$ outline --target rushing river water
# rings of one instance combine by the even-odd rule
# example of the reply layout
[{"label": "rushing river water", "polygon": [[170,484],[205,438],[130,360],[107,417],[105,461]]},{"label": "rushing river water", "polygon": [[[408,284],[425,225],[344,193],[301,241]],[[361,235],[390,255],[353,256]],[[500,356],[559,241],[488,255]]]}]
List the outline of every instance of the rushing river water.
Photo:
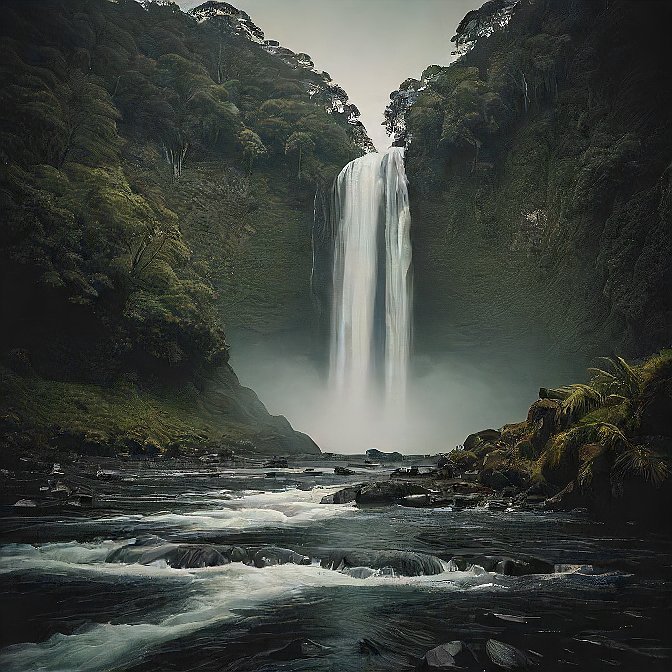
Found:
[{"label": "rushing river water", "polygon": [[[532,652],[541,670],[672,670],[670,635],[670,585],[672,546],[668,538],[639,536],[635,527],[625,525],[618,533],[573,514],[406,508],[399,506],[359,509],[353,505],[320,504],[320,499],[350,481],[361,481],[363,477],[336,477],[326,465],[322,477],[279,469],[276,478],[266,478],[262,470],[231,470],[218,474],[127,465],[120,480],[98,484],[98,508],[79,515],[16,516],[5,506],[0,566],[3,611],[0,668],[6,672],[43,670],[232,671],[311,670],[414,670],[427,649],[459,638],[479,648],[491,637]],[[258,568],[238,562],[216,567],[173,569],[161,560],[148,564],[107,561],[113,551],[147,534],[172,542],[285,547],[319,560],[331,549],[402,549],[431,554],[445,561],[445,571],[434,576],[401,577],[382,572],[355,573],[322,568],[316,561],[306,565],[288,564]],[[530,554],[564,566],[552,574],[513,577],[472,569],[454,572],[448,562],[453,555]],[[307,658],[287,645],[294,640],[311,640],[326,648]],[[358,644],[366,638],[374,647]]]}]

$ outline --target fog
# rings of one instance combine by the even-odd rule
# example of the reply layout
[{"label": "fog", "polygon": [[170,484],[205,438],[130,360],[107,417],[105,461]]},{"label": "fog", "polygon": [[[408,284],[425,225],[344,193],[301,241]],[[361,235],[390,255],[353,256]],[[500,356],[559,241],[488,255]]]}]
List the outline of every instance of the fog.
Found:
[{"label": "fog", "polygon": [[445,452],[462,443],[468,434],[479,430],[525,419],[529,405],[537,398],[538,387],[548,382],[533,373],[515,376],[504,363],[488,365],[456,356],[439,359],[417,356],[413,359],[406,416],[385,417],[381,401],[373,394],[366,407],[353,409],[337,400],[329,388],[326,374],[308,356],[279,354],[263,343],[249,344],[240,336],[233,339],[231,363],[242,384],[252,388],[272,414],[284,414],[295,428],[310,435],[325,452],[360,453],[369,448],[413,454]]}]

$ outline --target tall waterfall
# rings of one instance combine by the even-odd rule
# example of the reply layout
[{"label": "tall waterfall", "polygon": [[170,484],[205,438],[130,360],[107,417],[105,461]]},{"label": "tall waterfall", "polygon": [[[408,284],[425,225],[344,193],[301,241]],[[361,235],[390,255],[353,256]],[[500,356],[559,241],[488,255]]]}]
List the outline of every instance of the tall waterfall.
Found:
[{"label": "tall waterfall", "polygon": [[411,274],[410,214],[403,148],[394,147],[383,153],[371,153],[353,161],[344,168],[335,182],[332,215],[335,228],[335,243],[333,261],[333,290],[330,376],[332,387],[350,404],[358,408],[384,385],[386,405],[391,412],[400,412],[404,407],[411,336],[412,297]]}]

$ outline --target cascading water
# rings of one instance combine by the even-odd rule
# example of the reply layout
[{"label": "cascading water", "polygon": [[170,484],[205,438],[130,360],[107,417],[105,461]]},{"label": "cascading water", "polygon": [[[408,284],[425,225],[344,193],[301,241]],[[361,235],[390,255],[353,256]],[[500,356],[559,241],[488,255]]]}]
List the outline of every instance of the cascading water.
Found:
[{"label": "cascading water", "polygon": [[386,408],[393,413],[401,412],[404,406],[410,346],[412,305],[411,276],[410,214],[403,148],[393,147],[383,154],[373,153],[354,160],[343,169],[335,182],[332,219],[335,227],[335,242],[333,262],[333,291],[331,357],[331,384],[341,398],[354,407],[362,407],[365,401],[376,396],[377,387],[384,381]]}]

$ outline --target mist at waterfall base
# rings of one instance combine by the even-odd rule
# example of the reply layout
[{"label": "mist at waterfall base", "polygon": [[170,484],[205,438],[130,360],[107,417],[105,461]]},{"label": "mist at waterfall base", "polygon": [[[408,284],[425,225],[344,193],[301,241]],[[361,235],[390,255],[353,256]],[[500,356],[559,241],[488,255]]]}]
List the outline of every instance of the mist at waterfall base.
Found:
[{"label": "mist at waterfall base", "polygon": [[493,360],[485,364],[455,355],[439,359],[420,355],[413,356],[407,389],[405,414],[386,418],[379,398],[371,398],[358,409],[350,407],[346,412],[334,407],[334,396],[324,372],[310,357],[286,350],[283,355],[271,344],[239,337],[233,339],[231,363],[243,384],[254,389],[271,413],[285,415],[295,428],[310,435],[325,452],[360,453],[369,448],[413,454],[427,454],[447,451],[462,443],[468,434],[489,427],[499,427],[506,423],[524,419],[529,406],[535,399],[542,373],[528,372],[524,379],[510,375],[504,359],[499,364]]},{"label": "mist at waterfall base", "polygon": [[243,383],[253,388],[272,413],[285,415],[294,427],[311,435],[325,452],[360,453],[369,448],[407,453],[435,453],[453,449],[470,433],[491,425],[496,427],[520,415],[531,400],[522,390],[517,395],[509,382],[501,390],[490,375],[454,358],[434,361],[416,357],[411,370],[412,280],[411,219],[403,149],[395,146],[385,152],[369,154],[352,161],[342,170],[334,184],[328,230],[331,324],[329,373],[325,375],[306,358],[296,354],[279,355],[276,341],[272,352],[261,344],[249,348],[234,342],[232,363]]}]

